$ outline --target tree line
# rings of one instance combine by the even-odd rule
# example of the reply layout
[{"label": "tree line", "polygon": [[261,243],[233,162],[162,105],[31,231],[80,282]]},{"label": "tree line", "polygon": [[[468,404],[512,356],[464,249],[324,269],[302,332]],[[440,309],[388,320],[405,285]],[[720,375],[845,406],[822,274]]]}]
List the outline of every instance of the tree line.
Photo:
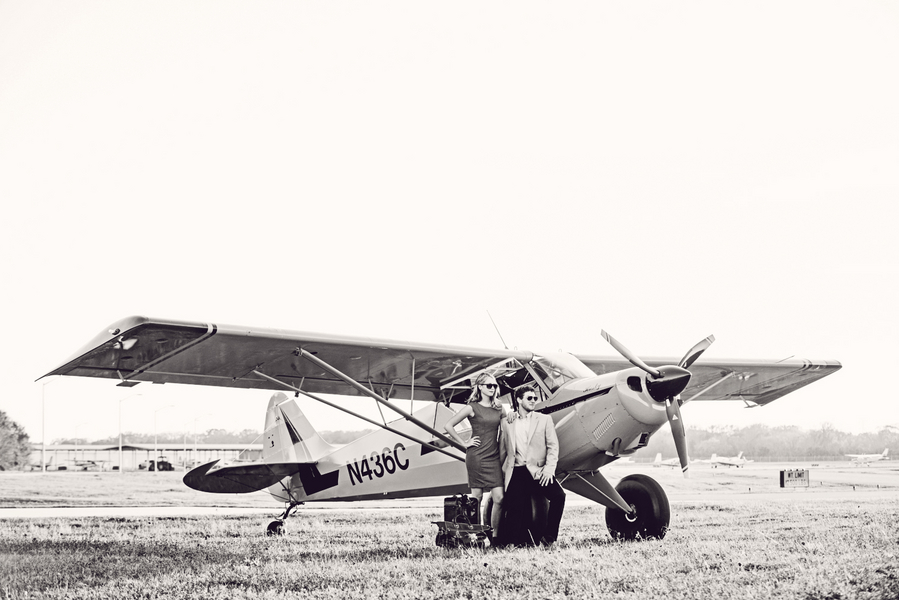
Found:
[{"label": "tree line", "polygon": [[[692,427],[687,429],[688,453],[691,459],[703,459],[715,454],[728,457],[743,452],[746,457],[757,460],[801,459],[842,459],[847,454],[878,454],[888,447],[892,456],[899,454],[899,426],[886,426],[876,432],[853,434],[840,431],[830,424],[825,424],[817,429],[808,430],[793,426],[772,427],[757,424],[744,427],[721,426],[705,428]],[[237,432],[220,429],[209,429],[196,435],[182,432],[164,432],[157,435],[131,432],[123,434],[124,443],[151,444],[157,441],[167,444],[197,443],[204,444],[248,444],[261,442],[261,431],[248,428]],[[0,410],[0,470],[21,468],[27,465],[31,451],[28,434]],[[665,430],[654,435],[647,446],[634,455],[637,460],[652,460],[658,452],[666,458],[677,456],[672,436]],[[353,431],[340,430],[319,432],[326,441],[333,444],[347,444],[372,431],[372,429]],[[118,445],[118,435],[89,441],[93,444]],[[88,443],[85,439],[63,438],[52,441],[56,444]]]},{"label": "tree line", "polygon": [[[877,432],[855,434],[839,431],[828,423],[817,429],[808,430],[793,426],[772,427],[760,424],[742,427],[720,426],[705,428],[692,427],[687,429],[688,451],[691,458],[707,458],[713,454],[732,456],[742,451],[749,459],[774,460],[784,458],[841,458],[846,454],[881,453],[884,448],[890,448],[892,453],[899,452],[899,427],[885,427]],[[202,444],[244,444],[259,443],[262,433],[254,428],[236,432],[219,429],[210,429],[196,436],[196,442]],[[647,447],[637,452],[634,458],[651,460],[659,452],[666,458],[676,456],[676,451],[672,437],[666,429],[655,433]],[[358,431],[323,431],[319,432],[326,441],[333,444],[348,444],[373,430],[367,429]],[[158,433],[158,442],[169,444],[180,444],[185,442],[185,434],[177,432]],[[122,435],[125,442],[147,444],[154,443],[154,434],[130,433]],[[90,443],[117,445],[119,437],[113,436]],[[76,443],[75,438],[57,440],[57,443]],[[187,444],[193,444],[193,434],[186,434]]]},{"label": "tree line", "polygon": [[[164,444],[182,444],[186,442],[189,446],[195,442],[199,444],[245,444],[260,443],[262,433],[255,429],[246,429],[236,432],[223,429],[209,429],[204,432],[198,432],[195,437],[194,433],[174,432],[161,432],[156,435],[152,434],[131,432],[123,433],[122,437],[123,443],[142,444],[152,444],[157,441]],[[317,432],[328,442],[334,444],[345,444],[353,441],[372,431],[371,429],[356,431],[348,431],[342,430]],[[118,435],[90,441],[89,443],[99,445],[117,445],[119,441]],[[86,443],[85,439],[67,438],[54,440],[54,444],[63,444]]]},{"label": "tree line", "polygon": [[[688,454],[691,459],[705,459],[714,454],[721,456],[733,456],[742,451],[747,458],[759,460],[800,459],[804,458],[841,459],[847,454],[878,454],[888,447],[892,455],[899,450],[899,428],[888,426],[876,432],[856,434],[839,431],[830,424],[824,424],[819,429],[808,430],[793,426],[772,427],[758,424],[744,427],[720,426],[705,428],[687,428]],[[677,456],[673,438],[666,429],[653,435],[646,448],[637,452],[634,456],[639,459],[653,459],[658,452],[666,458]]]}]

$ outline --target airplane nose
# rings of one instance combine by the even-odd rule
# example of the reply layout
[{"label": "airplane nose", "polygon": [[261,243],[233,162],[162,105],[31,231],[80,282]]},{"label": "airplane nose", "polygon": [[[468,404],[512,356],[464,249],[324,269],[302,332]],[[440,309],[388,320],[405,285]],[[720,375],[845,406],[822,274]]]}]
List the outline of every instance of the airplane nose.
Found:
[{"label": "airplane nose", "polygon": [[674,365],[663,366],[658,368],[661,376],[657,378],[647,378],[646,384],[648,392],[653,399],[658,402],[665,402],[666,399],[678,396],[687,386],[691,378],[691,373],[685,369]]}]

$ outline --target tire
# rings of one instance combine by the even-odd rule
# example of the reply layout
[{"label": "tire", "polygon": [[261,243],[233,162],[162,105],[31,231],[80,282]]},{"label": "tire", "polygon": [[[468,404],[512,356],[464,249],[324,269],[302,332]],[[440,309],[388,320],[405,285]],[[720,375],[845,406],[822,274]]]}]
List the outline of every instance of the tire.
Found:
[{"label": "tire", "polygon": [[276,520],[271,522],[267,527],[266,532],[266,536],[279,536],[283,534],[283,528],[284,524],[283,521]]},{"label": "tire", "polygon": [[663,488],[652,478],[639,474],[633,474],[622,479],[615,489],[637,512],[632,521],[624,511],[617,508],[606,508],[606,523],[611,536],[616,540],[655,539],[662,539],[667,532],[670,521],[670,506]]}]

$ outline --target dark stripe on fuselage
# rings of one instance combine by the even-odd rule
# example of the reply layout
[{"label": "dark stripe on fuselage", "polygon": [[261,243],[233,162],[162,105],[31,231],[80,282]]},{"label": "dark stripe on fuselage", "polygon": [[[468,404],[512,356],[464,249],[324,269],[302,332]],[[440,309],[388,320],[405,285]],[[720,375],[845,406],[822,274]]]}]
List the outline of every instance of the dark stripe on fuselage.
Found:
[{"label": "dark stripe on fuselage", "polygon": [[322,475],[319,472],[316,465],[312,464],[301,464],[299,467],[299,476],[306,495],[311,495],[336,486],[338,485],[339,475],[339,469]]},{"label": "dark stripe on fuselage", "polygon": [[428,442],[431,446],[421,445],[421,456],[431,453],[436,451],[435,448],[448,448],[449,444],[440,440],[433,440]]},{"label": "dark stripe on fuselage", "polygon": [[588,395],[557,404],[538,409],[538,412],[545,414],[549,414],[569,408],[577,404],[609,393],[612,389],[611,387]]}]

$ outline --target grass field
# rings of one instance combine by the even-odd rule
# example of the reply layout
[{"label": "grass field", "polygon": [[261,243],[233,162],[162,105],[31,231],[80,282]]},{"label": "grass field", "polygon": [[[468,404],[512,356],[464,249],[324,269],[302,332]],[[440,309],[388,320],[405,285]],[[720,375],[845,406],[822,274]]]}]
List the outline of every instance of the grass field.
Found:
[{"label": "grass field", "polygon": [[[575,503],[565,513],[559,544],[551,550],[531,549],[491,551],[445,550],[434,547],[435,526],[429,521],[441,519],[436,506],[383,510],[340,509],[301,511],[289,520],[284,537],[270,539],[261,534],[269,517],[139,517],[0,519],[0,598],[561,598],[666,597],[689,598],[800,598],[804,599],[899,598],[899,494],[862,492],[850,497],[794,493],[789,501],[767,502],[763,496],[712,496],[706,501],[679,501],[673,496],[671,531],[663,541],[617,543],[606,534],[603,508]],[[177,478],[151,480],[144,474],[132,504],[185,493],[173,487]],[[64,493],[60,482],[55,490],[70,501],[89,490],[91,477],[65,480],[77,490]],[[112,481],[91,496],[92,503],[117,496]],[[3,477],[0,482],[28,488],[33,480]],[[11,503],[6,485],[2,496],[7,505]]]}]

